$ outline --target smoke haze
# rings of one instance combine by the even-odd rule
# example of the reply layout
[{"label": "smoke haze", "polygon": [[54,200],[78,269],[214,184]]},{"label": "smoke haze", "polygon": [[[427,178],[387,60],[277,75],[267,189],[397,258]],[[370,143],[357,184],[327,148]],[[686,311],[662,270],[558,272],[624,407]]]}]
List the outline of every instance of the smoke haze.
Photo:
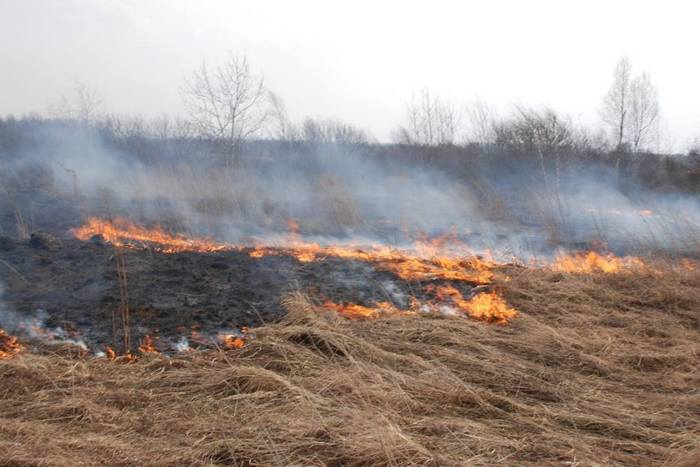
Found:
[{"label": "smoke haze", "polygon": [[[221,162],[206,144],[195,144],[178,157],[164,142],[165,153],[147,160],[105,141],[97,131],[79,127],[48,125],[32,131],[31,140],[5,160],[4,188],[10,195],[4,204],[3,231],[11,233],[18,212],[38,227],[66,234],[88,217],[122,217],[148,225],[162,225],[172,230],[233,243],[282,241],[292,230],[309,240],[324,243],[384,243],[405,247],[417,239],[451,235],[478,251],[487,250],[520,258],[553,254],[559,248],[570,249],[601,241],[619,252],[645,248],[684,251],[694,248],[700,217],[698,199],[678,193],[662,193],[627,181],[623,190],[613,169],[603,167],[572,165],[558,172],[542,171],[524,165],[472,164],[466,172],[455,173],[437,163],[427,163],[404,157],[387,157],[380,148],[363,145],[251,143],[235,167],[222,170]],[[42,209],[51,197],[62,202],[61,209]],[[45,184],[32,192],[20,188],[27,183]]]}]

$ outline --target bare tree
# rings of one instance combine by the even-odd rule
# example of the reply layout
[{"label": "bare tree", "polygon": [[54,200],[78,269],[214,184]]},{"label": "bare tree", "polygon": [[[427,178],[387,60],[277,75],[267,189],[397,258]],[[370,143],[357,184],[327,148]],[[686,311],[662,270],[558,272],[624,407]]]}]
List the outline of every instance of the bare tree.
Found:
[{"label": "bare tree", "polygon": [[176,139],[187,139],[193,136],[192,122],[180,116],[172,117],[164,113],[163,115],[140,122],[143,137],[165,141]]},{"label": "bare tree", "polygon": [[613,74],[613,82],[604,98],[602,110],[602,116],[603,120],[609,127],[615,144],[617,148],[622,148],[626,137],[628,122],[628,115],[630,111],[631,103],[632,68],[628,57],[623,57],[618,63]]},{"label": "bare tree", "polygon": [[637,152],[646,147],[657,132],[658,122],[660,113],[657,88],[651,81],[649,74],[644,71],[641,75],[637,76],[632,80],[631,87],[631,101],[629,117],[629,138],[633,151]]},{"label": "bare tree", "polygon": [[80,81],[75,81],[70,91],[62,95],[56,103],[49,105],[49,115],[55,118],[80,120],[83,124],[93,123],[100,117],[103,105],[103,100],[97,90]]},{"label": "bare tree", "polygon": [[318,119],[306,118],[303,123],[301,132],[304,141],[318,143],[362,144],[366,144],[371,141],[371,137],[363,130],[343,121],[332,119]]},{"label": "bare tree", "polygon": [[567,117],[562,117],[550,108],[536,109],[517,106],[511,119],[498,122],[494,126],[495,139],[497,144],[516,150],[533,151],[540,153],[553,153],[565,148],[571,148],[575,142],[575,134],[571,120]]},{"label": "bare tree", "polygon": [[143,118],[126,116],[115,114],[110,114],[105,117],[101,123],[102,129],[108,132],[114,137],[121,140],[126,140],[145,137],[147,134],[146,128],[146,123]]},{"label": "bare tree", "polygon": [[396,143],[427,145],[431,146],[453,144],[457,135],[459,124],[459,115],[452,105],[431,94],[427,88],[422,88],[418,95],[413,95],[407,107],[407,115],[408,119],[407,126],[401,127],[394,132],[394,139]]},{"label": "bare tree", "polygon": [[220,66],[211,69],[204,63],[186,80],[183,92],[183,98],[187,109],[200,134],[205,137],[218,139],[226,143],[232,155],[236,154],[240,142],[261,132],[269,116],[268,96],[263,77],[251,72],[247,58],[230,53]]},{"label": "bare tree", "polygon": [[467,133],[466,138],[468,143],[476,143],[482,145],[495,142],[495,134],[494,130],[495,122],[494,113],[487,103],[481,99],[477,99],[466,106],[465,113],[467,120]]},{"label": "bare tree", "polygon": [[299,139],[299,132],[296,126],[291,121],[288,115],[284,101],[276,94],[272,92],[269,92],[270,112],[270,122],[268,126],[270,134],[273,138],[285,141],[293,141]]},{"label": "bare tree", "polygon": [[561,194],[562,173],[561,168],[566,156],[571,150],[576,148],[579,136],[569,116],[561,116],[552,109],[546,107],[539,109],[517,106],[511,118],[497,122],[494,126],[495,140],[496,144],[526,159],[530,159],[534,156],[538,158],[542,177],[542,181],[545,191],[551,194],[555,208],[563,220],[563,208]]}]

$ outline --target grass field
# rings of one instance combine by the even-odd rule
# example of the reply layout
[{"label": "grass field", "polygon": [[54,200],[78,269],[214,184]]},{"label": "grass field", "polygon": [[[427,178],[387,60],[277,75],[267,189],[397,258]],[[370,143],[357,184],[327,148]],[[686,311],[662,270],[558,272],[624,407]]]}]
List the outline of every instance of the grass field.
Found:
[{"label": "grass field", "polygon": [[580,275],[508,266],[496,270],[506,301],[520,312],[509,325],[496,325],[468,319],[412,316],[352,322],[321,312],[301,294],[290,295],[284,304],[288,314],[282,322],[257,328],[245,349],[223,352],[195,352],[182,356],[146,355],[134,363],[122,364],[102,358],[72,357],[66,349],[47,354],[27,352],[0,362],[0,465],[506,465],[700,465],[700,274],[696,272],[636,273]]}]

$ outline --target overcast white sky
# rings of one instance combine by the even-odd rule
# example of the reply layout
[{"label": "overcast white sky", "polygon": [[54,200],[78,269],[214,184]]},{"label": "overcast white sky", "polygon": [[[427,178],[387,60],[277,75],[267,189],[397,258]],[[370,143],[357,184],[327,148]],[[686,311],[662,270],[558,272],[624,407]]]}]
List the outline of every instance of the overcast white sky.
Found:
[{"label": "overcast white sky", "polygon": [[182,113],[179,90],[185,75],[204,59],[213,64],[230,50],[246,53],[254,68],[264,73],[269,87],[283,97],[292,117],[324,116],[341,118],[369,130],[381,140],[388,140],[392,129],[402,122],[406,100],[422,85],[457,103],[478,97],[504,110],[513,103],[546,104],[588,123],[596,124],[602,96],[608,87],[614,65],[623,54],[628,56],[637,70],[647,70],[659,88],[665,125],[681,147],[700,133],[700,81],[699,36],[700,1],[556,0],[425,1],[155,0],[0,0],[0,114],[42,111],[77,79],[99,90],[109,111],[147,116]]}]

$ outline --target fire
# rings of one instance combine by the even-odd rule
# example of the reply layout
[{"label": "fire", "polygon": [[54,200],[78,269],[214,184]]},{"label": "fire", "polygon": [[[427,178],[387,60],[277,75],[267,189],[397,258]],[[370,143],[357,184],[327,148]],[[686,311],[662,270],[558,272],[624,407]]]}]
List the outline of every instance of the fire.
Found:
[{"label": "fire", "polygon": [[332,257],[357,260],[371,263],[379,269],[393,273],[402,279],[419,281],[440,279],[472,282],[478,284],[489,284],[493,278],[493,274],[491,270],[496,264],[476,257],[465,259],[457,257],[440,256],[424,257],[418,255],[381,245],[374,245],[368,248],[360,248],[351,246],[339,245],[322,246],[312,243],[300,243],[294,246],[274,248],[266,246],[255,247],[248,255],[257,259],[266,256],[276,256],[286,254],[294,257],[301,262],[308,263],[321,258]]},{"label": "fire", "polygon": [[[265,256],[289,255],[304,263],[312,262],[320,258],[333,257],[358,260],[374,264],[379,269],[391,272],[405,280],[431,280],[440,279],[472,282],[478,284],[489,284],[493,278],[492,270],[496,263],[475,257],[467,247],[460,244],[455,238],[450,250],[445,247],[448,238],[440,237],[429,242],[424,240],[417,242],[413,252],[404,251],[376,243],[367,248],[362,248],[352,245],[336,245],[322,246],[316,243],[304,242],[298,234],[298,224],[290,219],[289,226],[292,233],[283,247],[257,246],[249,250],[249,255],[254,258],[261,258]],[[214,252],[230,250],[244,250],[243,246],[216,242],[205,238],[188,238],[184,236],[166,233],[161,228],[149,229],[119,218],[112,221],[91,218],[82,226],[72,231],[76,238],[85,241],[98,234],[107,242],[118,247],[150,246],[163,253],[192,252]]]},{"label": "fire", "polygon": [[228,334],[220,337],[221,345],[226,349],[239,349],[243,348],[246,344],[244,337],[238,336],[232,334]]},{"label": "fire", "polygon": [[553,270],[563,272],[584,274],[605,273],[617,273],[634,269],[640,269],[644,270],[648,269],[646,265],[640,258],[631,256],[622,257],[618,257],[610,253],[600,254],[594,251],[571,254],[562,254],[557,257],[551,266]]},{"label": "fire", "polygon": [[344,317],[351,319],[373,319],[379,317],[381,311],[377,308],[366,307],[358,304],[349,304],[335,303],[329,300],[323,303],[323,308],[333,311]]},{"label": "fire", "polygon": [[188,251],[197,252],[214,252],[229,249],[228,245],[215,242],[211,240],[202,238],[195,238],[191,239],[181,235],[169,234],[160,228],[148,229],[121,218],[117,218],[112,221],[90,218],[85,225],[73,230],[75,237],[81,240],[86,241],[97,235],[101,236],[106,242],[118,247],[153,246],[156,250],[166,253],[184,252]]},{"label": "fire", "polygon": [[499,324],[505,324],[517,315],[517,310],[509,307],[503,298],[498,292],[494,290],[478,293],[466,300],[463,295],[458,289],[451,285],[444,285],[431,288],[440,301],[451,301],[453,305],[460,311],[476,319]]},{"label": "fire", "polygon": [[511,319],[518,315],[516,310],[508,306],[502,296],[495,291],[490,291],[477,294],[469,300],[459,306],[463,307],[471,317],[489,322],[500,324],[505,324]]},{"label": "fire", "polygon": [[[509,307],[501,295],[495,290],[478,293],[471,298],[465,299],[461,292],[455,287],[451,285],[436,286],[430,283],[425,289],[434,295],[438,301],[423,303],[416,299],[412,300],[410,310],[402,310],[387,302],[378,302],[372,307],[349,303],[335,303],[329,300],[325,301],[321,307],[336,312],[347,319],[375,319],[382,316],[397,315],[414,315],[419,312],[428,313],[443,313],[447,302],[459,312],[476,319],[492,323],[505,324],[517,315],[517,310]],[[450,314],[455,314],[451,310]]]},{"label": "fire", "polygon": [[150,335],[146,335],[141,343],[137,349],[143,354],[151,353],[152,354],[156,354],[160,352],[155,348],[152,337]]},{"label": "fire", "polygon": [[0,360],[12,358],[18,354],[23,350],[23,346],[19,343],[16,337],[7,334],[4,330],[0,328]]},{"label": "fire", "polygon": [[139,358],[129,352],[128,352],[123,355],[120,355],[109,346],[105,346],[105,357],[109,360],[113,362],[129,363],[134,362]]},{"label": "fire", "polygon": [[[236,245],[215,242],[209,239],[196,238],[192,239],[179,235],[166,233],[160,228],[148,229],[120,218],[113,222],[92,218],[83,226],[73,231],[74,235],[81,240],[87,240],[96,235],[100,235],[108,242],[118,247],[150,246],[164,253],[185,252],[247,251],[251,258],[286,255],[306,263],[330,257],[361,261],[372,264],[376,269],[389,272],[406,281],[426,282],[443,281],[463,282],[473,285],[490,285],[494,278],[493,268],[498,265],[487,255],[487,259],[478,256],[453,233],[430,240],[423,238],[416,242],[412,249],[404,250],[380,244],[363,247],[351,244],[322,246],[316,243],[304,241],[299,233],[299,224],[293,220],[288,221],[289,234],[283,241],[283,246],[258,245],[252,248]],[[452,286],[442,286],[439,292],[467,315],[491,322],[504,323],[517,313],[507,306],[501,297],[494,293],[482,294],[471,300],[464,299],[459,291]],[[376,303],[371,307],[358,304],[338,304],[328,300],[323,306],[351,319],[370,319],[392,314],[411,314],[419,310],[436,309],[434,304],[422,304],[416,300],[409,310],[402,310],[387,302]],[[246,337],[228,334],[219,337],[224,348],[240,348],[245,345]],[[144,353],[154,350],[150,341],[145,341],[140,349]]]},{"label": "fire", "polygon": [[236,334],[219,334],[219,340],[223,348],[228,350],[239,349],[243,348],[246,344],[249,337],[249,328],[244,326],[240,329],[240,333]]}]

